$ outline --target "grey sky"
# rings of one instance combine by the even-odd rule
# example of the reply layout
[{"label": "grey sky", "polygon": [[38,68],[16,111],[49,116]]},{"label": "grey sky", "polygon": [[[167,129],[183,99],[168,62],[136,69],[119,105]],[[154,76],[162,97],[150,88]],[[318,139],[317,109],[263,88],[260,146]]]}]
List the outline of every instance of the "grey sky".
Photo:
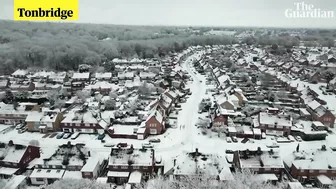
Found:
[{"label": "grey sky", "polygon": [[[277,0],[79,0],[79,22],[88,23],[104,23],[115,24],[138,25],[186,25],[209,26],[237,26],[282,27],[318,27],[323,28],[328,27],[336,28],[336,0]],[[290,18],[286,18],[284,12],[287,9],[295,9],[294,2],[304,2],[322,10],[332,10],[335,14],[333,18],[303,18],[299,19]],[[0,0],[0,19],[13,19],[13,0]]]}]

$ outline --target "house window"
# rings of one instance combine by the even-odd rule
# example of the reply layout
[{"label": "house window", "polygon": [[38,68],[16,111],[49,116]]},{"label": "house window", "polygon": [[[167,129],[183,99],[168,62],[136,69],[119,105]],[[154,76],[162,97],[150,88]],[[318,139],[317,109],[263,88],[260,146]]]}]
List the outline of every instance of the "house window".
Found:
[{"label": "house window", "polygon": [[52,171],[50,170],[45,171],[48,173],[49,173]]},{"label": "house window", "polygon": [[114,169],[118,169],[118,166],[113,166]]},{"label": "house window", "polygon": [[270,168],[264,168],[265,171],[270,171],[272,169]]},{"label": "house window", "polygon": [[301,173],[304,173],[304,170],[300,170]]},{"label": "house window", "polygon": [[41,169],[38,169],[37,172],[41,172]]},{"label": "house window", "polygon": [[319,173],[326,173],[328,171],[324,170],[320,170]]},{"label": "house window", "polygon": [[80,126],[80,123],[76,123],[75,126]]},{"label": "house window", "polygon": [[36,178],[36,181],[39,182],[43,182],[45,180],[42,178]]},{"label": "house window", "polygon": [[121,166],[121,169],[127,169],[129,167],[125,166]]},{"label": "house window", "polygon": [[309,170],[310,173],[313,173],[315,171],[313,170]]},{"label": "house window", "polygon": [[56,173],[60,173],[61,171],[62,170],[57,170]]},{"label": "house window", "polygon": [[279,171],[279,169],[277,168],[275,168],[274,171]]},{"label": "house window", "polygon": [[146,166],[144,166],[143,169],[148,169],[148,167]]},{"label": "house window", "polygon": [[85,126],[88,127],[92,124],[86,123]]},{"label": "house window", "polygon": [[140,167],[138,166],[133,166],[133,169],[140,169]]},{"label": "house window", "polygon": [[5,162],[6,165],[11,165],[11,163],[9,162]]},{"label": "house window", "polygon": [[150,124],[150,127],[156,127],[156,124]]}]

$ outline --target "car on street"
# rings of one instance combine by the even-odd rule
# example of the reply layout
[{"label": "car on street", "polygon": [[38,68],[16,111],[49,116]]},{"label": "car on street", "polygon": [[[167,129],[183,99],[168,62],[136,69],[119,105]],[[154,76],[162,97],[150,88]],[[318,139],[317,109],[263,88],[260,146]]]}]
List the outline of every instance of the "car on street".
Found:
[{"label": "car on street", "polygon": [[114,147],[116,145],[114,144],[104,144],[104,147]]},{"label": "car on street", "polygon": [[21,134],[27,131],[29,129],[26,127],[24,127],[18,130],[19,135],[20,134]]},{"label": "car on street", "polygon": [[99,140],[103,140],[105,137],[105,133],[101,133],[103,134],[99,134],[97,138]]},{"label": "car on street", "polygon": [[295,136],[295,138],[298,142],[302,142],[302,138],[299,136]]},{"label": "car on street", "polygon": [[237,137],[233,136],[231,138],[233,142],[237,143],[238,141]]},{"label": "car on street", "polygon": [[17,130],[22,129],[25,125],[22,123],[20,123],[16,125],[15,129]]},{"label": "car on street", "polygon": [[154,147],[153,144],[147,143],[143,143],[142,146],[144,148],[153,148]]},{"label": "car on street", "polygon": [[291,142],[295,142],[295,138],[291,135],[287,135],[289,136],[287,137]]},{"label": "car on street", "polygon": [[227,143],[231,143],[232,141],[230,137],[227,137],[226,139]]},{"label": "car on street", "polygon": [[79,138],[77,137],[81,134],[78,132],[76,132],[72,134],[71,139],[73,140],[77,138]]},{"label": "car on street", "polygon": [[154,143],[160,143],[162,141],[159,139],[150,139],[149,142]]},{"label": "car on street", "polygon": [[70,138],[72,133],[65,133],[62,138],[65,139],[66,139]]},{"label": "car on street", "polygon": [[268,148],[279,148],[280,146],[276,143],[274,141],[274,143],[266,145]]},{"label": "car on street", "polygon": [[60,132],[62,133],[58,133],[56,136],[56,139],[62,139],[64,135],[64,132]]}]

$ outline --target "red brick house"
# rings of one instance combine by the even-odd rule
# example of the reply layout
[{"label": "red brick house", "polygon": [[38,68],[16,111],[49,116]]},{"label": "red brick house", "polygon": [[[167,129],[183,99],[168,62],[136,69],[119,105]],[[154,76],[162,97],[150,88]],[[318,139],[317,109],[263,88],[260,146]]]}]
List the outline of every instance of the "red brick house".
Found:
[{"label": "red brick house", "polygon": [[213,120],[212,125],[214,127],[219,127],[228,126],[228,115],[222,114],[217,114],[219,115],[215,115]]},{"label": "red brick house", "polygon": [[146,128],[147,132],[148,133],[152,135],[162,134],[163,133],[165,129],[165,125],[164,118],[161,112],[156,109],[155,109],[153,110],[152,110],[145,121]]},{"label": "red brick house", "polygon": [[0,170],[2,169],[6,169],[8,174],[9,175],[1,175],[5,177],[10,176],[13,174],[20,174],[25,170],[29,163],[35,159],[40,157],[40,148],[32,145],[25,146],[27,145],[15,144],[11,139],[8,143],[8,144],[4,143],[0,143]]},{"label": "red brick house", "polygon": [[306,105],[308,112],[311,113],[313,121],[319,121],[323,123],[325,125],[331,128],[334,128],[335,118],[335,117],[328,109],[323,106],[318,102],[315,100],[311,102],[310,102],[307,104]]},{"label": "red brick house", "polygon": [[62,116],[65,118],[61,121],[61,127],[64,133],[65,132],[69,132],[74,133],[72,132],[88,133],[92,134],[93,133],[104,133],[105,129],[107,129],[108,124],[103,120],[101,119],[99,114],[95,114],[95,113],[88,110],[77,110],[79,109],[71,111],[70,112]]},{"label": "red brick house", "polygon": [[286,136],[290,135],[292,125],[293,125],[291,116],[280,112],[277,108],[267,108],[269,109],[265,112],[260,112],[257,117],[253,120],[253,123],[255,128],[260,128],[261,132],[265,132],[266,134],[273,135],[282,135]]},{"label": "red brick house", "polygon": [[284,169],[284,165],[282,160],[279,154],[271,149],[270,151],[262,150],[259,146],[256,150],[248,149],[240,151],[235,151],[234,154],[233,159],[233,163],[232,163],[235,169],[240,170],[248,170],[254,172],[258,174],[266,174],[270,176],[271,175],[275,176],[273,180],[269,180],[267,181],[271,181],[281,180],[283,175]]},{"label": "red brick house", "polygon": [[299,148],[291,154],[287,157],[286,157],[284,162],[289,171],[293,178],[297,179],[301,182],[309,181],[314,180],[320,175],[324,175],[331,179],[336,178],[336,166],[334,160],[336,157],[335,149],[331,147],[329,148],[322,144],[321,148],[313,149],[306,149],[302,152]]},{"label": "red brick house", "polygon": [[132,145],[127,145],[127,143],[119,143],[116,147],[112,147],[111,149],[108,166],[108,171],[107,175],[108,179],[108,182],[119,184],[123,184],[128,182],[130,178],[136,176],[140,182],[143,177],[147,178],[154,173],[157,173],[160,168],[164,168],[160,161],[156,160],[155,153],[154,149],[149,150],[144,148],[140,149],[134,149]]}]

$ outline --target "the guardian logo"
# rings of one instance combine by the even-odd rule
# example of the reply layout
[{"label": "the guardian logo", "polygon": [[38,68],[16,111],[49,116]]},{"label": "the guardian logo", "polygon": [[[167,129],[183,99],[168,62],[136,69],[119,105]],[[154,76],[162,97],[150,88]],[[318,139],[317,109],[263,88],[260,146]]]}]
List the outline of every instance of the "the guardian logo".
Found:
[{"label": "the guardian logo", "polygon": [[14,0],[14,20],[43,20],[47,21],[66,20],[78,20],[78,0],[28,0],[30,1],[24,0]]},{"label": "the guardian logo", "polygon": [[295,3],[294,4],[294,9],[286,9],[284,13],[287,18],[333,18],[334,16],[334,11],[328,10],[323,10],[319,8],[314,8],[316,7],[312,4],[307,4],[303,2],[297,2]]}]

